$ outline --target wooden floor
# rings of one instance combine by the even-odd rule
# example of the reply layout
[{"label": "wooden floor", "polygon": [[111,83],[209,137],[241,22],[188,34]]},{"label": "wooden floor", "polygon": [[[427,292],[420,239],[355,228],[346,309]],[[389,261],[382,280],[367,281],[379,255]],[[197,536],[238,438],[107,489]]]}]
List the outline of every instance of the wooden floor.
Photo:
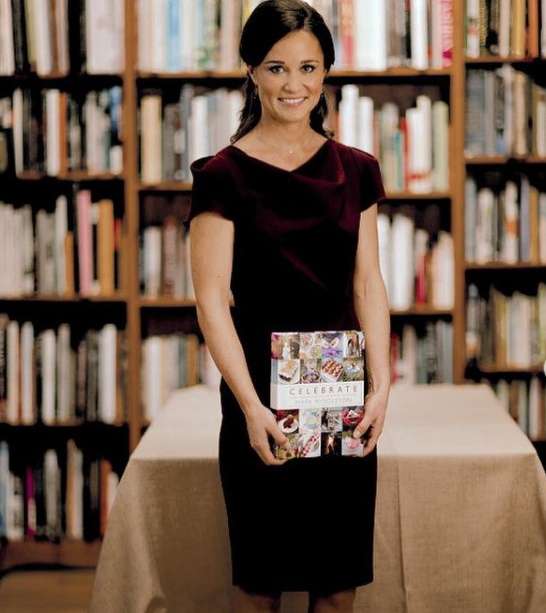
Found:
[{"label": "wooden floor", "polygon": [[65,570],[31,571],[18,570],[7,573],[0,581],[0,613],[86,613],[91,593],[94,574],[94,570]]}]

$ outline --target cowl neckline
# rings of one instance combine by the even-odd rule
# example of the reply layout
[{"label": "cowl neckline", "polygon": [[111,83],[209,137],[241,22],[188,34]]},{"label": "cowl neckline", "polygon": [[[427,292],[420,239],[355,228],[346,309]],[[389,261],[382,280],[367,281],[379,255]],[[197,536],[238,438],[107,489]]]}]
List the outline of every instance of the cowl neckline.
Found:
[{"label": "cowl neckline", "polygon": [[310,157],[297,167],[291,170],[283,168],[260,159],[247,153],[238,147],[231,145],[226,146],[223,151],[226,152],[231,152],[249,161],[250,162],[277,172],[289,175],[296,174],[320,157],[329,148],[329,144],[333,142],[333,139],[327,138],[315,152]]}]

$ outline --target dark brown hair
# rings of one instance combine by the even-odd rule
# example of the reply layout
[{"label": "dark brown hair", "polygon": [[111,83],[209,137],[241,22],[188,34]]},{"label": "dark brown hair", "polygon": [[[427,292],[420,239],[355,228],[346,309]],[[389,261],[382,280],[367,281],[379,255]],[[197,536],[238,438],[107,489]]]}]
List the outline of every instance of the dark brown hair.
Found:
[{"label": "dark brown hair", "polygon": [[[239,55],[246,65],[259,66],[269,51],[279,40],[291,32],[305,30],[315,35],[322,49],[325,68],[328,72],[335,60],[335,51],[331,34],[321,15],[306,2],[299,0],[265,0],[254,9],[245,23],[242,32],[239,47]],[[233,144],[256,126],[261,117],[261,106],[253,80],[248,72],[243,88],[244,104],[239,114],[240,123],[235,134],[229,138]],[[324,128],[323,123],[328,114],[328,108],[325,97],[321,96],[319,101],[310,114],[310,126],[317,132],[329,138],[333,136],[332,132]]]}]

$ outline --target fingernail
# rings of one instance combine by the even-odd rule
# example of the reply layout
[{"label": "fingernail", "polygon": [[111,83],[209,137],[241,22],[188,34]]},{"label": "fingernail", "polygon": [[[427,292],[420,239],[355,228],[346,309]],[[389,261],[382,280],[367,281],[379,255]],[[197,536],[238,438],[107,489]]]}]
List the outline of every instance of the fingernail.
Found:
[{"label": "fingernail", "polygon": [[357,439],[361,437],[360,436],[359,433],[358,435],[356,429],[353,433],[353,438]]}]

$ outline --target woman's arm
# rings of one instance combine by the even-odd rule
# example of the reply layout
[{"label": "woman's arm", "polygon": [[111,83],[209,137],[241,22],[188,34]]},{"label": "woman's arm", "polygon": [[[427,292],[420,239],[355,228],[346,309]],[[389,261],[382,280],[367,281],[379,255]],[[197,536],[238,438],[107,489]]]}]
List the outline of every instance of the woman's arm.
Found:
[{"label": "woman's arm", "polygon": [[262,404],[257,394],[249,373],[244,352],[235,328],[229,307],[230,285],[233,257],[234,227],[233,222],[216,213],[204,212],[194,218],[190,227],[190,248],[191,270],[196,300],[198,321],[210,353],[222,376],[233,392],[245,416],[252,446],[266,464],[280,464],[284,462],[275,459],[269,446],[268,433],[281,445],[287,442],[286,436],[280,431],[270,410]]},{"label": "woman's arm", "polygon": [[366,365],[370,380],[370,389],[365,400],[364,418],[355,430],[354,437],[360,437],[372,426],[371,432],[364,449],[364,455],[368,454],[376,444],[383,427],[390,386],[389,346],[390,342],[390,315],[387,294],[380,270],[377,225],[377,205],[371,205],[361,215],[354,279],[354,293],[355,309],[365,340]]}]

